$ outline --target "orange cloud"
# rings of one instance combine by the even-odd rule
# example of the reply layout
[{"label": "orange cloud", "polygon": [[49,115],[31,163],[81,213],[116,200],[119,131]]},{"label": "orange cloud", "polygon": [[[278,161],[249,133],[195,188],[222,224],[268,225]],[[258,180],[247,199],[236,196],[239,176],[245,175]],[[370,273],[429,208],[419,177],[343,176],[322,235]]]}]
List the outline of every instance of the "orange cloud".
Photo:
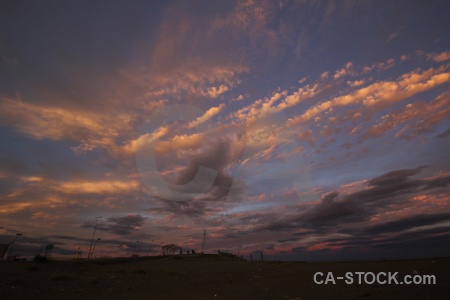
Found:
[{"label": "orange cloud", "polygon": [[390,130],[398,127],[401,125],[414,120],[418,121],[407,125],[395,135],[398,136],[405,136],[409,130],[411,135],[428,130],[433,126],[450,117],[450,92],[445,92],[429,102],[420,102],[406,105],[404,108],[399,111],[383,116],[380,123],[372,126],[369,129],[367,133],[373,136],[379,136]]},{"label": "orange cloud", "polygon": [[312,130],[306,130],[304,131],[298,135],[298,138],[301,140],[305,140],[313,147],[315,147],[316,143],[316,139],[314,137]]},{"label": "orange cloud", "polygon": [[343,77],[352,73],[351,70],[350,70],[353,65],[353,63],[352,62],[348,62],[345,67],[339,70],[337,70],[333,76],[334,79],[339,79],[337,78]]},{"label": "orange cloud", "polygon": [[209,120],[220,112],[225,106],[223,103],[219,105],[220,106],[210,108],[209,110],[204,113],[206,114],[204,114],[188,124],[188,127],[191,128],[195,127]]},{"label": "orange cloud", "polygon": [[241,101],[245,98],[244,97],[242,94],[238,96],[235,100],[236,101]]},{"label": "orange cloud", "polygon": [[208,88],[205,94],[212,98],[216,98],[222,94],[230,90],[230,87],[226,85],[223,84],[217,87],[212,87]]},{"label": "orange cloud", "polygon": [[5,214],[9,214],[24,210],[25,209],[35,206],[37,204],[34,202],[20,202],[18,203],[1,204],[0,207],[0,213]]},{"label": "orange cloud", "polygon": [[[375,63],[370,66],[364,66],[363,69],[363,73],[367,73],[371,72],[375,70],[380,71],[387,70],[394,66],[395,62],[395,60],[391,58],[383,62],[379,62]],[[402,58],[400,59],[404,60],[406,56],[402,56]]]},{"label": "orange cloud", "polygon": [[[316,95],[319,91],[319,84],[309,85],[309,84],[304,87],[299,88],[298,90],[290,95],[288,95],[286,90],[281,92],[275,92],[270,98],[260,99],[257,100],[251,104],[233,113],[231,117],[235,118],[241,122],[250,123],[256,119],[265,116],[269,114],[280,112],[288,108],[293,107],[297,105],[303,101]],[[285,98],[280,101],[283,97]],[[277,104],[275,103],[280,102]]]},{"label": "orange cloud", "polygon": [[288,120],[289,125],[294,125],[298,123],[306,121],[314,117],[318,114],[337,106],[345,106],[356,103],[361,102],[366,106],[373,106],[377,104],[395,102],[408,98],[418,93],[429,90],[450,80],[450,72],[442,72],[444,68],[434,69],[432,68],[423,72],[413,71],[398,78],[398,81],[389,81],[377,82],[346,95],[337,97],[331,100],[320,103],[313,107],[309,108],[306,112],[301,115]]},{"label": "orange cloud", "polygon": [[325,72],[323,72],[320,77],[321,79],[325,79],[329,76],[329,72],[327,71]]},{"label": "orange cloud", "polygon": [[144,143],[151,143],[163,137],[169,133],[170,125],[164,125],[150,133],[145,134],[134,140],[132,140],[122,147],[118,147],[115,151],[116,154],[123,153],[124,153],[128,155],[134,155],[136,152],[137,144],[141,142]]},{"label": "orange cloud", "polygon": [[101,127],[97,120],[96,116],[91,115],[55,107],[47,107],[12,99],[2,98],[0,104],[0,113],[7,122],[13,124],[22,132],[34,138],[39,139],[49,138],[57,140],[67,138],[74,139],[78,139],[80,134],[84,131],[99,131]]},{"label": "orange cloud", "polygon": [[436,53],[428,54],[427,55],[428,58],[434,60],[436,62],[443,62],[450,59],[450,49],[449,51],[445,51],[440,53]]},{"label": "orange cloud", "polygon": [[45,179],[44,178],[37,176],[31,176],[27,177],[25,176],[21,178],[23,181],[28,182],[41,182]]},{"label": "orange cloud", "polygon": [[89,151],[98,148],[105,148],[109,150],[113,148],[117,137],[132,130],[129,124],[130,116],[124,113],[110,114],[104,114],[87,111],[78,111],[74,109],[50,106],[39,105],[26,102],[19,99],[0,98],[0,115],[2,123],[14,126],[20,132],[35,139],[70,140],[81,143],[72,149],[77,152]]},{"label": "orange cloud", "polygon": [[63,182],[56,185],[53,189],[63,193],[72,194],[95,194],[116,193],[133,191],[139,186],[139,182],[134,180],[132,181],[126,181],[114,180],[112,181],[77,181]]},{"label": "orange cloud", "polygon": [[194,149],[199,147],[203,142],[206,136],[204,133],[196,133],[198,134],[186,135],[178,135],[172,138],[168,141],[162,141],[157,143],[155,147],[156,152],[164,153],[172,151],[175,151],[187,149]]},{"label": "orange cloud", "polygon": [[347,81],[347,84],[352,87],[357,87],[363,85],[365,82],[365,80],[358,80],[354,81]]},{"label": "orange cloud", "polygon": [[418,202],[426,204],[431,204],[441,206],[445,206],[449,205],[450,201],[450,197],[448,194],[428,195],[421,194],[413,197],[412,200]]}]

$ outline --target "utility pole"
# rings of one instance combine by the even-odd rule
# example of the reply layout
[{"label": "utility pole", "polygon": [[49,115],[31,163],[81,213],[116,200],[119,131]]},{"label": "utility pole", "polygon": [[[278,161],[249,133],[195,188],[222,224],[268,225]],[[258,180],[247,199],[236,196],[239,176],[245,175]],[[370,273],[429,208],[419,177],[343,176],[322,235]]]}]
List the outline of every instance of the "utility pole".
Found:
[{"label": "utility pole", "polygon": [[204,252],[204,250],[206,238],[206,230],[204,229],[203,239],[202,246],[202,255]]},{"label": "utility pole", "polygon": [[92,254],[91,255],[91,251],[93,243],[96,230],[98,224],[98,220],[103,217],[101,217],[100,215],[100,217],[96,217],[96,222],[94,228],[93,236],[92,237],[90,246],[88,254],[88,259],[90,258]]}]

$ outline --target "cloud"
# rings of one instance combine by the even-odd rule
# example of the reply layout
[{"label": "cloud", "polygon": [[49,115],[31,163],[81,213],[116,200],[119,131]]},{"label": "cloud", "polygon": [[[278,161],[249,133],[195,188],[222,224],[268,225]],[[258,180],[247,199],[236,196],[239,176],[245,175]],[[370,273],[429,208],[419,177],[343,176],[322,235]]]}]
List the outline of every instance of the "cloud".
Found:
[{"label": "cloud", "polygon": [[[61,181],[37,176],[19,177],[10,176],[10,184],[12,187],[9,191],[2,188],[3,197],[1,199],[0,210],[4,216],[9,215],[12,219],[15,214],[24,214],[29,222],[45,222],[46,225],[53,224],[55,225],[64,220],[68,220],[72,218],[81,211],[89,207],[94,210],[100,208],[113,210],[124,207],[122,200],[127,197],[132,199],[136,199],[138,193],[142,192],[140,182],[132,179],[86,180],[77,179]],[[129,203],[128,208],[132,208],[135,204]]]},{"label": "cloud", "polygon": [[83,114],[75,111],[61,108],[44,106],[13,99],[2,98],[0,104],[3,122],[17,127],[22,132],[34,138],[39,139],[47,138],[57,140],[64,139],[81,140],[85,138],[92,132],[100,131],[103,127],[99,124],[98,115]]},{"label": "cloud", "polygon": [[305,140],[313,147],[315,147],[316,143],[316,139],[314,137],[312,130],[306,130],[304,131],[298,135],[298,138],[301,140]]},{"label": "cloud", "polygon": [[34,201],[28,201],[30,202],[11,203],[4,203],[1,205],[0,206],[0,213],[5,214],[10,214],[14,213],[30,208],[34,207],[36,204],[36,202]]},{"label": "cloud", "polygon": [[241,122],[250,123],[254,122],[257,119],[262,119],[270,115],[286,110],[299,104],[305,100],[313,97],[319,93],[320,89],[318,83],[313,85],[308,85],[301,87],[296,91],[289,95],[288,94],[287,90],[273,93],[270,98],[259,99],[247,106],[242,108],[231,114],[230,118],[233,118]]},{"label": "cloud", "polygon": [[339,70],[337,70],[333,76],[334,79],[336,79],[352,74],[351,67],[352,69],[353,64],[352,62],[348,62],[345,67]]},{"label": "cloud", "polygon": [[[449,175],[445,173],[420,179],[414,178],[422,172],[425,167],[418,167],[413,169],[395,170],[369,180],[356,184],[357,189],[340,189],[329,193],[325,193],[319,201],[307,203],[272,213],[270,219],[259,215],[259,221],[249,230],[241,230],[245,237],[250,232],[264,232],[280,237],[276,253],[288,247],[292,253],[307,253],[308,257],[319,255],[321,251],[326,251],[335,257],[348,257],[349,252],[361,255],[361,250],[370,255],[393,255],[404,256],[404,250],[415,246],[415,256],[419,253],[427,253],[427,249],[432,244],[437,246],[450,236],[450,228],[447,223],[450,218],[448,198]],[[422,195],[420,199],[427,198],[423,203],[417,199],[418,195]],[[440,206],[438,213],[435,204]]]},{"label": "cloud", "polygon": [[368,234],[378,234],[383,233],[403,231],[415,228],[424,226],[438,224],[436,223],[446,222],[450,220],[450,213],[437,213],[435,214],[415,215],[406,217],[401,219],[387,222],[370,226],[364,229],[364,232]]},{"label": "cloud", "polygon": [[113,152],[116,147],[117,139],[128,134],[133,131],[130,125],[129,120],[130,116],[125,113],[118,113],[113,115],[105,113],[101,113],[93,111],[77,110],[70,108],[42,105],[26,102],[18,99],[0,98],[0,114],[3,124],[14,127],[20,132],[32,138],[40,140],[44,139],[57,140],[66,140],[80,143],[72,148],[75,152],[80,153],[93,150],[98,148],[105,149]]},{"label": "cloud", "polygon": [[167,213],[175,215],[180,216],[196,217],[205,215],[208,212],[207,203],[199,201],[174,201],[162,200],[162,207],[151,208],[146,211],[158,214],[164,213],[162,214],[167,214]]},{"label": "cloud", "polygon": [[369,221],[371,217],[384,211],[387,207],[402,206],[412,201],[412,195],[425,191],[433,190],[438,192],[447,187],[450,183],[450,176],[444,175],[428,179],[417,179],[411,178],[421,172],[426,167],[422,166],[412,169],[406,169],[393,171],[374,178],[370,180],[365,181],[365,188],[341,196],[338,190],[324,195],[320,201],[316,204],[310,204],[305,208],[300,208],[296,214],[284,216],[279,219],[257,227],[258,230],[283,231],[304,228],[314,229],[318,231],[344,225]]},{"label": "cloud", "polygon": [[449,51],[445,51],[440,53],[432,53],[425,55],[429,58],[428,59],[434,60],[436,62],[443,62],[450,59],[450,49]]},{"label": "cloud", "polygon": [[419,173],[419,172],[426,167],[422,166],[414,169],[408,169],[392,171],[380,176],[367,181],[366,183],[368,186],[375,187],[391,186],[392,185],[396,186],[400,184],[402,184],[408,181],[410,177],[415,175]]},{"label": "cloud", "polygon": [[359,89],[346,95],[337,97],[331,100],[326,101],[308,109],[302,115],[289,119],[288,122],[291,126],[311,119],[320,113],[331,109],[335,107],[346,106],[356,103],[361,103],[365,106],[369,107],[381,104],[386,104],[398,102],[414,95],[431,89],[447,82],[450,80],[450,73],[446,72],[442,72],[442,68],[438,69],[431,68],[423,72],[415,71],[402,75],[395,81],[386,81],[376,82],[368,86]]},{"label": "cloud", "polygon": [[242,94],[238,96],[235,100],[236,101],[240,101],[244,100],[244,96]]},{"label": "cloud", "polygon": [[388,43],[395,39],[399,34],[399,32],[392,32],[389,36],[386,41]]},{"label": "cloud", "polygon": [[177,135],[170,139],[170,140],[158,142],[155,147],[155,151],[158,153],[166,153],[172,151],[180,150],[185,149],[197,149],[208,137],[207,133],[197,133],[188,135],[184,134],[182,135]]},{"label": "cloud", "polygon": [[217,87],[212,87],[208,88],[205,94],[212,98],[216,98],[222,94],[230,90],[230,89],[231,88],[226,85],[223,84]]},{"label": "cloud", "polygon": [[140,230],[144,224],[146,218],[140,215],[130,214],[125,216],[119,217],[111,217],[107,219],[108,223],[106,228],[106,230],[110,231],[115,234],[120,235],[128,235],[132,234],[135,230]]},{"label": "cloud", "polygon": [[122,152],[128,155],[132,155],[136,153],[137,145],[140,143],[144,144],[151,143],[165,136],[169,133],[170,127],[169,125],[164,125],[156,129],[151,133],[147,133],[141,136],[140,136],[136,139],[132,140],[127,143],[122,147],[118,147],[115,151],[115,153],[120,153]]},{"label": "cloud", "polygon": [[326,72],[323,72],[320,76],[321,79],[325,79],[329,76],[329,72],[328,71],[324,71]]},{"label": "cloud", "polygon": [[62,182],[56,185],[54,189],[61,192],[71,194],[103,194],[116,193],[127,192],[131,191],[136,190],[139,185],[139,181],[125,181],[113,180],[111,181],[78,181]]},{"label": "cloud", "polygon": [[439,134],[438,135],[439,138],[442,138],[450,136],[450,128],[445,131]]},{"label": "cloud", "polygon": [[373,71],[378,71],[378,72],[387,70],[393,67],[395,63],[395,60],[391,58],[385,61],[381,62],[377,62],[369,66],[364,66],[363,68],[363,72],[361,73],[365,74],[369,73]]},{"label": "cloud", "polygon": [[351,223],[366,220],[366,213],[362,207],[357,205],[354,201],[345,199],[339,200],[339,192],[333,192],[324,196],[319,204],[306,212],[300,217],[302,221],[313,226],[324,226],[329,224],[334,225],[341,222],[345,223],[349,222]]},{"label": "cloud", "polygon": [[[426,102],[419,102],[407,104],[405,107],[400,110],[394,111],[382,117],[379,123],[371,126],[367,131],[367,135],[374,136],[379,136],[393,129],[398,129],[395,137],[401,137],[408,138],[431,130],[435,126],[450,117],[450,108],[448,104],[450,100],[450,92],[446,91],[430,101]],[[403,128],[399,129],[402,126],[403,124]]]},{"label": "cloud", "polygon": [[352,87],[357,87],[363,85],[365,82],[366,81],[362,79],[362,80],[351,81],[347,81],[347,84]]},{"label": "cloud", "polygon": [[[110,232],[117,235],[123,236],[127,236],[136,235],[136,233],[141,231],[143,226],[147,219],[139,214],[129,214],[122,216],[116,216],[107,218],[106,221],[99,220],[97,224],[97,230],[105,231]],[[90,222],[86,222],[81,225],[82,228],[94,228],[95,223]]]},{"label": "cloud", "polygon": [[225,106],[225,104],[220,104],[219,106],[213,107],[212,107],[205,112],[205,114],[204,114],[188,124],[188,127],[191,128],[195,127],[209,120],[220,112]]},{"label": "cloud", "polygon": [[139,186],[139,182],[135,180],[89,180],[79,180],[63,181],[46,179],[39,176],[24,176],[19,179],[28,184],[28,187],[38,189],[46,189],[50,191],[55,191],[67,194],[100,194],[121,193],[136,190]]}]

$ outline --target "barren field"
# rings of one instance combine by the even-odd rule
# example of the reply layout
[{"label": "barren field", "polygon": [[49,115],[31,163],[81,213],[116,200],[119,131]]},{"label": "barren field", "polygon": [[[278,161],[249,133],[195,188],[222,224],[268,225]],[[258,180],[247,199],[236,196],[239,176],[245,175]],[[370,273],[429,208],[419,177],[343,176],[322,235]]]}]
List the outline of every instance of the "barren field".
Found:
[{"label": "barren field", "polygon": [[[450,259],[430,259],[395,261],[359,262],[327,262],[317,263],[295,262],[250,262],[222,260],[217,256],[202,257],[180,257],[128,259],[103,261],[50,261],[46,263],[24,262],[0,262],[0,299],[180,299],[367,299],[450,299]],[[336,280],[336,284],[319,285],[314,283],[313,276],[315,272],[333,272],[335,276],[344,276],[345,272],[399,272],[400,278],[408,274],[428,274],[436,276],[436,285],[406,285],[356,284],[348,285],[342,280]]]}]

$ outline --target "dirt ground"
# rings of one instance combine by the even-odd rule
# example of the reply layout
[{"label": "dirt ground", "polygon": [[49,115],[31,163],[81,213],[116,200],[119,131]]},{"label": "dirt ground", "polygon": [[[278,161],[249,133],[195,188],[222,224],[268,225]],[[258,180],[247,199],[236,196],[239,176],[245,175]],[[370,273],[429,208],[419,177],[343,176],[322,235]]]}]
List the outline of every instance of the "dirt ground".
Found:
[{"label": "dirt ground", "polygon": [[[193,258],[176,257],[159,259],[153,258],[129,260],[99,261],[52,261],[45,263],[23,262],[0,262],[0,299],[165,299],[446,299],[450,299],[450,259],[430,259],[395,261],[359,262],[327,262],[317,263],[295,262],[251,262]],[[342,280],[336,280],[336,284],[316,284],[313,280],[314,272],[333,272],[334,276],[344,276],[345,272],[399,272],[400,278],[408,274],[427,274],[436,276],[436,285],[415,285],[347,284]]]}]

